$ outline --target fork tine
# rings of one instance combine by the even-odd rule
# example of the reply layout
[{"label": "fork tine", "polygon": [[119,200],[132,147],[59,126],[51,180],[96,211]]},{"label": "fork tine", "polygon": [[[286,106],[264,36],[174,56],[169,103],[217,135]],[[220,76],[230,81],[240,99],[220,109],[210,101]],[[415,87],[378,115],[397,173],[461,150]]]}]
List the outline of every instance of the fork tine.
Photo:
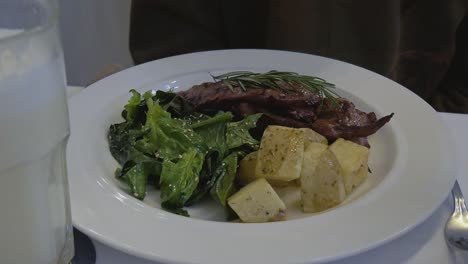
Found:
[{"label": "fork tine", "polygon": [[468,212],[467,211],[465,202],[463,194],[459,185],[458,181],[455,181],[455,183],[452,189],[452,194],[454,199],[455,211],[454,213],[462,213],[463,216],[466,217],[468,216]]}]

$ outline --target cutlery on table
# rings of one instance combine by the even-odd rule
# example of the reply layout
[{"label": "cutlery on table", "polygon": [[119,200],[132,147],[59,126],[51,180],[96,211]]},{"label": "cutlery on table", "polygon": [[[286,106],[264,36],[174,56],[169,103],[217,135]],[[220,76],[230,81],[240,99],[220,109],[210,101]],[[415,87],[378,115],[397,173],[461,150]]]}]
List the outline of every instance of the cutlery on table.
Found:
[{"label": "cutlery on table", "polygon": [[459,185],[457,181],[456,181],[452,191],[454,202],[454,209],[452,215],[448,219],[446,223],[445,230],[445,238],[449,246],[453,248],[464,250],[468,250],[468,212],[466,207],[465,200],[462,193]]}]

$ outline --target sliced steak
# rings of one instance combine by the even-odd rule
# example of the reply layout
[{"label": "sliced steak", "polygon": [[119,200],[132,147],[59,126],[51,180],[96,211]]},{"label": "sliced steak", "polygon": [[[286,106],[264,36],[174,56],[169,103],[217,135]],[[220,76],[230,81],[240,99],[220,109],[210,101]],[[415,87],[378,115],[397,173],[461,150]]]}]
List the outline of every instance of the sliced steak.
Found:
[{"label": "sliced steak", "polygon": [[244,90],[235,86],[231,89],[222,82],[197,84],[187,91],[179,92],[181,96],[194,105],[196,111],[205,112],[220,111],[231,111],[238,120],[255,113],[262,113],[266,114],[259,120],[258,127],[253,132],[259,137],[267,125],[278,125],[301,128],[308,127],[323,135],[331,142],[340,137],[363,145],[369,146],[366,137],[376,132],[392,118],[393,113],[377,120],[376,116],[373,112],[367,113],[356,109],[353,103],[343,98],[339,98],[337,104],[328,99],[322,99],[316,94],[301,87],[287,86],[288,92],[267,88],[252,88]]},{"label": "sliced steak", "polygon": [[291,92],[286,92],[273,89],[248,89],[244,91],[238,86],[233,87],[233,91],[222,82],[215,82],[213,83],[204,83],[197,85],[186,91],[179,92],[179,94],[194,105],[196,110],[203,110],[207,108],[213,108],[222,107],[228,104],[235,104],[244,103],[266,105],[272,105],[276,107],[290,108],[291,106],[300,107],[311,106],[320,102],[320,97],[313,93],[302,88],[292,87],[288,87]]}]

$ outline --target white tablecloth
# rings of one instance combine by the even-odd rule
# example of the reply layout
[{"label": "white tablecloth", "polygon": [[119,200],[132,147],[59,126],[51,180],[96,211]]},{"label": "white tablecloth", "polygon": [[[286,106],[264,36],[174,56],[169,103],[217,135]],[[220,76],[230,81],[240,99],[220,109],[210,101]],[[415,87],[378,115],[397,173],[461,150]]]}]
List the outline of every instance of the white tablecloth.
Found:
[{"label": "white tablecloth", "polygon": [[[391,264],[400,263],[423,264],[443,264],[468,263],[468,252],[454,252],[447,247],[444,238],[444,226],[446,219],[450,216],[453,206],[453,202],[450,195],[441,206],[424,222],[405,235],[395,240],[369,251],[331,263],[334,264]],[[443,113],[439,113],[440,116],[447,125],[451,134],[448,136],[454,139],[457,153],[457,178],[464,193],[468,196],[468,115]],[[156,264],[154,262],[135,257],[116,250],[93,240],[96,250],[97,259],[96,264]],[[69,92],[70,97],[82,88],[70,87]]]}]

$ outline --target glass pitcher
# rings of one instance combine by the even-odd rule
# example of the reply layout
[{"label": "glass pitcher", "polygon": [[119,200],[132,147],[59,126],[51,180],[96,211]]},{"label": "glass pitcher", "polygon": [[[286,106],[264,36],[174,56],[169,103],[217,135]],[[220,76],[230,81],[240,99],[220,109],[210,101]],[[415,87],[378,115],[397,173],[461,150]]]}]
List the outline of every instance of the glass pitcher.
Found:
[{"label": "glass pitcher", "polygon": [[65,156],[65,149],[69,133],[69,127],[63,56],[58,34],[58,9],[56,1],[46,0],[0,0],[0,263],[36,264],[67,263],[71,261],[74,250]]}]

